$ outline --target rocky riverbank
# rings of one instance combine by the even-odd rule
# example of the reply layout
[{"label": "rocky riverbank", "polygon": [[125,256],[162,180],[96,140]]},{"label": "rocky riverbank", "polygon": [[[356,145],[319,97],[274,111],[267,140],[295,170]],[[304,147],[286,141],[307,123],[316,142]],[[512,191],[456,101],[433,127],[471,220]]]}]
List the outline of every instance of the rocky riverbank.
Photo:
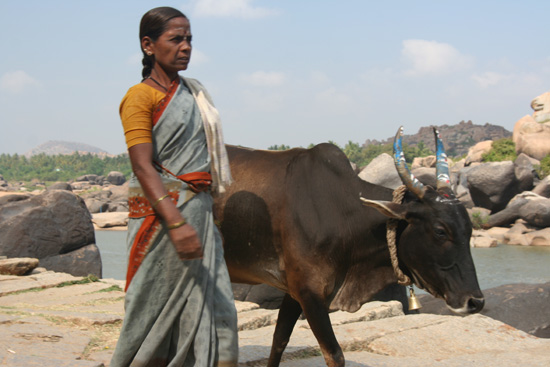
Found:
[{"label": "rocky riverbank", "polygon": [[[36,269],[33,274],[24,276],[0,275],[0,365],[11,366],[72,367],[107,367],[116,343],[124,315],[124,282],[110,279],[98,279],[91,277],[75,277],[68,274]],[[400,302],[370,302],[355,313],[337,312],[330,314],[337,338],[344,349],[348,366],[460,366],[468,365],[497,366],[509,366],[524,365],[528,361],[529,366],[550,366],[550,339],[538,338],[484,315],[474,315],[465,317],[431,314],[403,315]],[[255,303],[236,301],[239,318],[240,366],[265,366],[269,352],[277,311],[262,309]],[[300,319],[284,356],[282,367],[299,366],[315,367],[325,366],[316,341],[306,322]]]}]

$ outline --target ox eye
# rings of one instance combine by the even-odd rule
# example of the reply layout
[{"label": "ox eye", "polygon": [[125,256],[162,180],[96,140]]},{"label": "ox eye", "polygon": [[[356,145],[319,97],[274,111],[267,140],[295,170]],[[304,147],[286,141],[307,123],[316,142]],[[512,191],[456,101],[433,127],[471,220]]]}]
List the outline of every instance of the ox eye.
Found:
[{"label": "ox eye", "polygon": [[434,229],[434,233],[437,238],[443,240],[444,240],[447,238],[447,234],[445,230],[442,228],[435,227]]}]

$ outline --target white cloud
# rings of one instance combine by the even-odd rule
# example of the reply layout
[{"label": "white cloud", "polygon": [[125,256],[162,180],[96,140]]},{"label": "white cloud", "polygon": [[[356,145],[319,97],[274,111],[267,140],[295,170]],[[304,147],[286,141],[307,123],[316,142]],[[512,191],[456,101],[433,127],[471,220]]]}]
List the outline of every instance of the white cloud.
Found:
[{"label": "white cloud", "polygon": [[478,74],[474,74],[471,78],[482,88],[486,88],[497,84],[507,77],[506,76],[502,74],[493,72],[484,72],[486,73]]},{"label": "white cloud", "polygon": [[285,74],[281,72],[272,72],[258,71],[253,73],[241,76],[241,80],[248,84],[255,86],[274,87],[279,86],[284,84],[286,80]]},{"label": "white cloud", "polygon": [[278,14],[277,10],[252,5],[255,0],[194,0],[191,6],[193,14],[200,17],[220,17],[253,18],[262,18],[264,17]]},{"label": "white cloud", "polygon": [[442,43],[434,41],[418,40],[405,40],[403,43],[402,54],[406,62],[410,64],[410,69],[406,70],[405,74],[409,76],[436,75],[444,74],[468,68],[474,63],[470,56],[462,54],[452,46],[446,43]]},{"label": "white cloud", "polygon": [[40,85],[40,83],[25,72],[21,70],[17,70],[19,71],[9,72],[3,75],[0,79],[0,89],[6,91],[10,93],[19,93],[23,92],[26,88]]}]

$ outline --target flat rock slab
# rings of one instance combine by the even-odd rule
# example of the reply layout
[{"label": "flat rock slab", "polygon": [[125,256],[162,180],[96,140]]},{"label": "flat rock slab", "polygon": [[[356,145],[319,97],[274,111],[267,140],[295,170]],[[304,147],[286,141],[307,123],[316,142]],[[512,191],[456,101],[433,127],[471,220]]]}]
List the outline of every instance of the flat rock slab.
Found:
[{"label": "flat rock slab", "polygon": [[[550,340],[537,338],[483,315],[474,315],[466,317],[430,315],[407,315],[372,321],[341,325],[334,327],[336,335],[343,349],[347,361],[346,366],[368,366],[372,367],[385,366],[462,366],[469,365],[492,366],[514,366],[527,364],[531,366],[550,366]],[[313,334],[304,333],[304,329],[297,329],[293,334],[280,367],[301,366],[326,366],[322,357],[304,357],[319,354]],[[258,339],[256,343],[243,344],[241,350],[241,366],[250,363],[250,357],[258,360],[260,351],[269,351],[270,341],[261,346]],[[265,359],[270,354],[264,354]]]},{"label": "flat rock slab", "polygon": [[[90,337],[81,331],[69,328],[37,323],[28,323],[24,319],[1,324],[0,341],[2,348],[0,355],[0,365],[15,366],[61,366],[65,365],[69,366],[96,366],[98,362],[78,360],[86,347],[90,342]],[[62,361],[59,360],[61,355]]]},{"label": "flat rock slab", "polygon": [[77,281],[83,279],[82,277],[76,277],[69,274],[50,271],[24,276],[0,275],[0,297],[11,293],[23,291],[35,288],[45,288],[54,287],[62,283],[72,281]]},{"label": "flat rock slab", "polygon": [[123,226],[127,226],[128,222],[128,212],[107,212],[105,213],[98,213],[92,214],[92,221],[94,225],[100,228],[106,228]]},{"label": "flat rock slab", "polygon": [[[495,352],[479,353],[467,355],[462,355],[450,358],[416,357],[403,357],[385,356],[373,353],[365,352],[349,352],[345,353],[346,361],[346,367],[425,367],[429,366],[446,367],[459,367],[472,366],[495,367],[514,367],[518,366],[541,367],[548,367],[550,359],[550,350],[542,348],[518,352]],[[280,367],[326,367],[326,363],[322,357],[307,358],[309,359],[287,361],[280,364]]]},{"label": "flat rock slab", "polygon": [[[0,286],[12,290],[0,297],[0,366],[83,367],[107,367],[116,344],[124,312],[124,282],[105,279],[85,284],[68,284],[58,289],[57,284],[84,279],[63,274],[48,272],[34,276],[0,277]],[[550,366],[550,339],[540,339],[483,315],[475,315],[464,317],[431,314],[403,315],[400,302],[368,302],[357,313],[338,312],[330,313],[337,338],[344,351],[348,367],[415,366],[435,366],[452,367],[475,365],[487,367],[527,365],[532,366]],[[251,302],[236,302],[240,326],[246,329],[239,332],[240,354],[240,366],[265,366],[270,352],[277,310],[266,310]],[[318,344],[306,320],[298,320],[280,367],[326,367],[324,360],[320,355]]]}]

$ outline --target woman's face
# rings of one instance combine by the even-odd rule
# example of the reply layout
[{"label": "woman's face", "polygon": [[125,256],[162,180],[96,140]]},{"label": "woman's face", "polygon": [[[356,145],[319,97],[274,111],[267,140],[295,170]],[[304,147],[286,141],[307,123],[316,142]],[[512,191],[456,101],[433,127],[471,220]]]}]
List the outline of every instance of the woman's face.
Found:
[{"label": "woman's face", "polygon": [[168,74],[174,74],[181,70],[186,70],[190,60],[192,47],[191,42],[192,35],[191,34],[189,20],[183,17],[172,18],[168,23],[166,31],[155,41],[149,40],[143,49],[153,52],[155,59],[155,67],[160,66]]}]

